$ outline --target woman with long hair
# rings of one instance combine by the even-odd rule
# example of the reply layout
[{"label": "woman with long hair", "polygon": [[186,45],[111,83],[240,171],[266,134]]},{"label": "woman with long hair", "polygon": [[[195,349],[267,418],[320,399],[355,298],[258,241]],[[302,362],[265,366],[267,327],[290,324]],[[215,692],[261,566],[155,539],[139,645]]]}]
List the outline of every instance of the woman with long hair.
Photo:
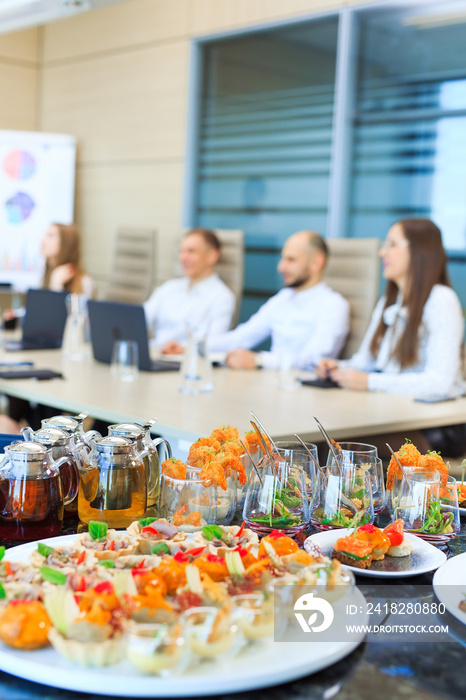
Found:
[{"label": "woman with long hair", "polygon": [[[357,353],[348,360],[323,359],[320,363],[317,372],[322,376],[330,376],[339,386],[352,389],[412,394],[417,397],[456,397],[464,393],[465,387],[462,375],[462,353],[464,322],[460,301],[451,287],[447,271],[447,260],[439,228],[428,219],[412,218],[398,221],[390,229],[380,252],[383,263],[384,276],[388,281],[385,293],[375,307],[369,327]],[[466,432],[461,425],[463,452],[466,448]]]},{"label": "woman with long hair", "polygon": [[93,280],[83,272],[81,261],[81,243],[79,231],[75,224],[66,225],[58,223],[53,223],[48,228],[42,240],[41,247],[41,252],[45,259],[45,268],[42,287],[57,291],[67,291],[71,293],[77,293],[92,297],[94,290]]}]

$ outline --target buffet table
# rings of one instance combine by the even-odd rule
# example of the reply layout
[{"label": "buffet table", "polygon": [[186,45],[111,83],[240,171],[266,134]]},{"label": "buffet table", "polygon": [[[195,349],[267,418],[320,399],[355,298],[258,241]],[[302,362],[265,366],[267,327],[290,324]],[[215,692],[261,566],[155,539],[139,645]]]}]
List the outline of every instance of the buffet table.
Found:
[{"label": "buffet table", "polygon": [[[253,700],[287,700],[291,697],[312,700],[326,700],[336,696],[341,700],[361,700],[378,698],[398,698],[407,697],[411,700],[428,700],[436,698],[451,698],[455,700],[464,696],[464,665],[466,641],[466,626],[447,613],[447,620],[450,630],[451,642],[402,643],[384,642],[382,636],[375,642],[363,642],[350,654],[338,662],[319,672],[283,685],[241,693],[230,693],[226,686],[224,694],[231,700],[246,698]],[[38,698],[50,700],[75,700],[89,698],[115,697],[62,690],[20,679],[0,671],[0,697],[15,700],[32,700]],[[424,574],[416,577],[393,579],[402,594],[421,584],[431,586],[432,574]],[[466,522],[463,518],[461,534],[453,540],[447,553],[452,556],[466,551]],[[360,586],[367,584],[368,579],[357,575],[356,584]],[[76,667],[69,671],[78,676],[80,669]],[[283,655],[288,651],[283,643]],[[385,584],[387,579],[376,579]],[[310,655],[314,645],[310,644]]]},{"label": "buffet table", "polygon": [[241,433],[250,429],[250,410],[255,412],[275,439],[288,439],[296,433],[308,441],[318,441],[322,438],[312,417],[316,415],[334,439],[355,439],[359,436],[416,429],[464,422],[466,414],[466,398],[430,404],[415,402],[412,396],[336,389],[319,389],[298,385],[290,392],[279,388],[276,373],[272,371],[242,371],[220,368],[214,369],[214,388],[211,394],[193,396],[181,394],[178,389],[179,379],[177,372],[141,373],[135,381],[127,383],[113,379],[108,365],[98,363],[91,359],[79,362],[64,359],[60,350],[0,353],[0,361],[32,361],[36,368],[52,369],[62,373],[65,378],[42,381],[27,379],[0,379],[0,392],[74,413],[86,412],[91,416],[111,423],[126,421],[144,422],[153,416],[159,420],[153,430],[169,440],[183,440],[189,443],[224,423],[236,426]]}]

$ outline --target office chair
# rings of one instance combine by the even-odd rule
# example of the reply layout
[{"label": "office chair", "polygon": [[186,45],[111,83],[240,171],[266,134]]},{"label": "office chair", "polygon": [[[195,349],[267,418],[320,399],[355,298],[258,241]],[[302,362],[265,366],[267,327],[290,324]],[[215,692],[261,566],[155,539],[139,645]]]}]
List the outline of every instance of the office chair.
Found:
[{"label": "office chair", "polygon": [[155,230],[150,228],[131,226],[123,226],[117,229],[112,269],[110,273],[106,299],[110,301],[117,301],[126,303],[141,304],[146,301],[152,291],[153,283],[155,238]]},{"label": "office chair", "polygon": [[379,296],[380,272],[380,262],[378,252],[380,248],[380,240],[376,238],[341,238],[326,240],[330,253],[324,277],[325,281],[331,288],[340,293],[349,301],[351,308],[350,332],[342,354],[344,358],[349,357],[358,349],[369,323],[372,312]]}]

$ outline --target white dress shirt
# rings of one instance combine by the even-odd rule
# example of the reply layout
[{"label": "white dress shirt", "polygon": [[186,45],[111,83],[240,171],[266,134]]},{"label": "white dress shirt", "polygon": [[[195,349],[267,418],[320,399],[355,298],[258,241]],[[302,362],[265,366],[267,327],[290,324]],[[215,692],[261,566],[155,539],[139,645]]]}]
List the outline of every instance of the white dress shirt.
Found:
[{"label": "white dress shirt", "polygon": [[153,343],[158,346],[162,346],[171,341],[185,344],[188,339],[188,332],[193,331],[209,337],[226,332],[230,327],[235,305],[235,298],[233,293],[220,279],[217,274],[213,274],[208,277],[192,285],[190,279],[185,277],[167,281],[154,291],[144,306],[147,324],[149,329],[154,328],[154,338]]},{"label": "white dress shirt", "polygon": [[[460,302],[455,292],[450,287],[435,284],[425,304],[419,329],[418,362],[413,366],[402,368],[392,354],[406,325],[407,311],[402,305],[402,297],[398,298],[396,303],[383,311],[385,297],[380,298],[372,315],[370,324],[357,353],[351,359],[339,362],[339,367],[357,369],[368,373],[368,389],[396,393],[411,393],[420,397],[424,395],[442,395],[455,397],[461,395],[465,389],[461,371],[461,354],[463,338],[464,321]],[[373,357],[370,351],[370,344],[375,331],[378,326],[382,314],[388,327],[380,345],[377,357]]]},{"label": "white dress shirt", "polygon": [[296,291],[291,288],[283,289],[265,303],[249,320],[230,332],[216,338],[209,342],[209,349],[213,351],[227,351],[237,348],[251,349],[271,337],[271,351],[261,353],[263,367],[271,369],[281,367],[285,362],[290,366],[306,369],[313,368],[322,357],[337,357],[343,346],[349,330],[349,303],[338,293],[334,291],[322,281],[314,286],[303,291]]}]

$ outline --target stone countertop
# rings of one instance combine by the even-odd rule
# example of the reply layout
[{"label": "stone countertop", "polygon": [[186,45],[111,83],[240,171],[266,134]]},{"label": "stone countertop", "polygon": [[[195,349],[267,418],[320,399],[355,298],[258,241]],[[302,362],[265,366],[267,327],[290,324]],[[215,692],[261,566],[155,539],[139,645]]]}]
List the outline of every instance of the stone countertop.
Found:
[{"label": "stone countertop", "polygon": [[[371,700],[378,698],[421,700],[448,698],[455,700],[465,695],[466,627],[447,613],[443,623],[448,622],[451,642],[403,642],[391,643],[380,640],[361,643],[357,649],[337,663],[315,674],[278,686],[241,693],[228,694],[228,687],[222,697],[232,700],[326,700],[338,696],[339,700]],[[0,698],[6,700],[30,700],[38,698],[45,700],[83,700],[100,699],[104,696],[57,689],[23,680],[0,671]],[[431,585],[433,574],[426,574],[415,577],[390,580],[390,584],[400,585],[400,593],[415,585]],[[466,522],[463,518],[460,533],[447,550],[448,557],[466,552]],[[356,580],[357,585],[367,584],[369,579],[359,576]],[[71,521],[64,529],[73,529]],[[80,673],[77,668],[73,672],[76,676]]]}]

